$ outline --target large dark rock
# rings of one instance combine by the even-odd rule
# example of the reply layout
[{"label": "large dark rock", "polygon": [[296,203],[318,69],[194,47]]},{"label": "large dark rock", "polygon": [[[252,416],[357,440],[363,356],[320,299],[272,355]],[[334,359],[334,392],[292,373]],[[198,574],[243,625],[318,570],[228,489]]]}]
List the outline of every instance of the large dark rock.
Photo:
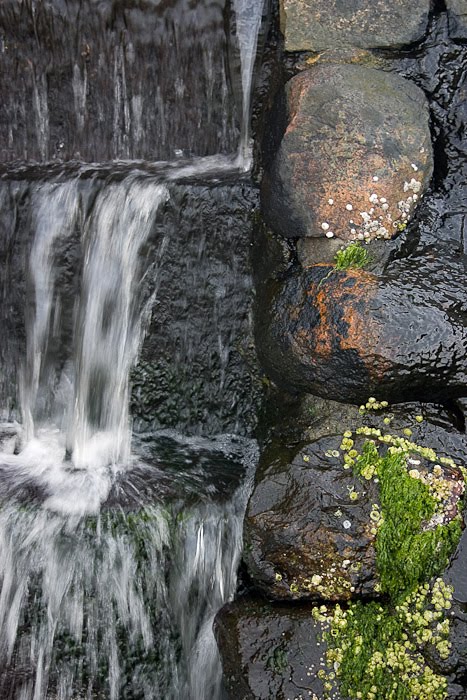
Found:
[{"label": "large dark rock", "polygon": [[[389,4],[384,0],[308,0],[282,0],[282,30],[284,34],[286,51],[319,51],[343,44],[364,48],[396,47],[416,41],[422,38],[427,26],[430,7],[430,0],[395,0]],[[457,0],[458,5],[464,0]]]},{"label": "large dark rock", "polygon": [[287,85],[288,125],[277,153],[264,177],[262,189],[262,200],[265,217],[274,230],[288,237],[310,236],[315,237],[333,236],[347,240],[381,238],[388,239],[408,221],[432,174],[432,153],[426,99],[418,87],[397,75],[357,65],[328,65],[316,66],[295,76]]},{"label": "large dark rock", "polygon": [[[263,454],[257,473],[256,484],[249,502],[245,522],[245,559],[254,583],[270,598],[281,599],[322,598],[328,600],[340,600],[373,593],[377,579],[374,544],[376,538],[371,534],[372,524],[370,513],[373,504],[378,502],[377,486],[371,481],[362,488],[362,483],[352,472],[343,470],[341,461],[332,452],[339,456],[340,437],[324,437],[300,449],[289,461],[284,459],[284,454],[274,446]],[[354,501],[351,494],[355,494],[359,497]]]},{"label": "large dark rock", "polygon": [[338,270],[328,265],[318,265],[296,270],[280,283],[276,281],[270,297],[264,296],[257,314],[257,343],[260,357],[267,372],[279,385],[299,391],[312,393],[340,401],[361,402],[370,394],[392,401],[457,397],[467,394],[467,296],[464,285],[465,271],[462,260],[443,260],[419,258],[396,266],[393,272],[380,277],[364,270]]},{"label": "large dark rock", "polygon": [[[325,615],[316,616],[317,609],[309,605],[287,606],[280,604],[271,605],[259,600],[242,598],[222,608],[216,618],[214,628],[221,655],[227,696],[232,700],[299,700],[331,697],[335,700],[348,700],[349,695],[341,692],[339,685],[339,672],[332,674],[326,661],[328,645],[322,634],[326,632],[326,624],[322,621],[325,616],[333,615],[333,605],[320,609]],[[449,658],[442,663],[430,645],[425,645],[412,656],[416,670],[412,675],[419,678],[430,667],[441,677],[446,677],[446,695],[434,695],[429,682],[410,700],[419,700],[444,696],[448,700],[466,700],[465,665],[466,636],[461,617],[466,617],[455,606],[450,621],[450,631],[449,638],[453,646]],[[403,672],[396,667],[391,670],[392,679],[400,684]],[[324,687],[326,680],[331,680],[331,693],[326,695]],[[376,696],[376,700],[385,700],[391,696],[382,693]],[[370,697],[366,692],[359,696],[353,692],[350,697]],[[382,609],[387,624],[388,609]],[[400,642],[396,634],[393,641]],[[378,628],[377,620],[373,630]]]},{"label": "large dark rock", "polygon": [[307,697],[323,697],[323,684],[316,674],[320,667],[320,659],[326,648],[324,643],[320,643],[321,625],[312,618],[312,607],[308,605],[292,608],[280,605],[272,606],[257,600],[242,599],[224,607],[216,617],[214,630],[221,652],[225,683],[229,696],[233,700],[283,700],[300,697],[304,690],[315,692],[315,696],[307,693]]},{"label": "large dark rock", "polygon": [[[353,470],[344,466],[341,443],[343,431],[350,430],[355,442],[354,449],[359,451],[365,438],[355,437],[357,429],[364,424],[381,430],[381,434],[410,435],[413,443],[432,448],[440,458],[451,457],[459,464],[464,464],[467,445],[465,437],[450,422],[447,413],[429,405],[407,404],[391,406],[389,424],[384,423],[384,414],[370,412],[363,417],[357,407],[340,407],[332,402],[318,402],[319,416],[310,415],[309,428],[303,431],[301,444],[289,443],[285,448],[283,437],[271,440],[264,450],[256,474],[255,486],[248,505],[245,521],[245,559],[253,582],[269,599],[307,599],[342,600],[375,595],[379,590],[375,545],[374,504],[380,505],[379,484],[371,479],[367,480],[355,475]],[[463,482],[459,472],[452,472],[446,467],[446,478],[453,488],[452,500],[446,499],[447,521],[456,515]],[[431,470],[429,463],[418,457],[419,469]]]}]

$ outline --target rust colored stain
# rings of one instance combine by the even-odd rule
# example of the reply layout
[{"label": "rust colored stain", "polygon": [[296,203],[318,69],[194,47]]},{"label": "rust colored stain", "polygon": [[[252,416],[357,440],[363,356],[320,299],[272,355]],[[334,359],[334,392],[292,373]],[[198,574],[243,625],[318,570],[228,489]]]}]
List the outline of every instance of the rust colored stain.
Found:
[{"label": "rust colored stain", "polygon": [[[319,311],[319,323],[308,332],[302,328],[294,335],[297,345],[323,360],[330,362],[337,343],[340,351],[352,350],[356,351],[371,377],[376,380],[382,379],[389,367],[389,361],[375,363],[374,359],[378,354],[378,349],[380,334],[379,324],[371,315],[369,308],[370,302],[377,295],[378,283],[376,276],[363,270],[336,271],[330,266],[321,264],[313,267],[329,268],[329,274],[318,283],[313,283],[307,292],[309,301]],[[338,327],[338,318],[345,320],[346,326],[345,335]]]},{"label": "rust colored stain", "polygon": [[317,305],[319,312],[320,322],[317,328],[315,329],[314,340],[315,345],[314,352],[321,357],[330,358],[332,351],[332,339],[334,335],[329,312],[328,296],[323,290],[317,291],[315,289],[309,294],[313,296],[313,302]]}]

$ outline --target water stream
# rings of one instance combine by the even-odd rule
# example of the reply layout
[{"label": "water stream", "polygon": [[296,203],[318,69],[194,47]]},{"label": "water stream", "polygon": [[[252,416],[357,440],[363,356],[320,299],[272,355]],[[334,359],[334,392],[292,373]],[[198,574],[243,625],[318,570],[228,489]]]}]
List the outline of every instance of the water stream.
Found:
[{"label": "water stream", "polygon": [[[0,149],[3,162],[0,184],[0,316],[5,340],[1,347],[0,502],[0,697],[15,700],[161,700],[222,698],[221,668],[211,626],[216,612],[234,594],[242,539],[242,521],[257,456],[244,416],[254,411],[237,392],[249,372],[237,344],[249,334],[251,282],[247,268],[248,217],[254,200],[252,185],[242,173],[251,165],[249,118],[253,67],[263,8],[262,1],[236,6],[243,95],[240,119],[237,114],[238,97],[229,88],[224,1],[148,3],[109,8],[112,3],[6,2],[0,7],[0,88],[5,96],[0,123]],[[185,371],[192,365],[206,389],[197,387],[196,418],[179,407],[197,384]],[[177,418],[172,421],[168,407],[175,396]],[[239,244],[224,235],[237,227]],[[213,406],[199,396],[212,394]]]}]

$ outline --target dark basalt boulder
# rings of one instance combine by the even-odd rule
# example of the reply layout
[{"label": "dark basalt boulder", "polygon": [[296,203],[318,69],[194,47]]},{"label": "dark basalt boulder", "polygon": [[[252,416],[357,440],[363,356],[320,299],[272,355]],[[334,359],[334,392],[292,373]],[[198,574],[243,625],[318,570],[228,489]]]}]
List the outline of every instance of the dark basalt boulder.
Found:
[{"label": "dark basalt boulder", "polygon": [[[269,604],[257,599],[243,598],[224,606],[216,616],[214,629],[222,660],[227,697],[232,700],[293,700],[309,698],[316,700],[324,696],[324,680],[320,677],[326,667],[324,660],[328,646],[323,634],[326,628],[313,612],[312,605],[287,606],[283,604]],[[417,656],[419,674],[427,668],[426,664],[447,679],[445,700],[467,700],[467,692],[463,667],[459,660],[463,653],[465,662],[466,629],[465,614],[454,604],[451,617],[449,637],[453,650],[448,660],[441,665],[432,653],[430,646],[424,645],[421,655]],[[341,700],[349,695],[341,695],[338,682],[333,684],[331,698]],[[428,686],[425,694],[416,697],[435,697]],[[402,672],[393,670],[393,678],[398,680]],[[377,700],[384,700],[386,696],[376,694]],[[332,614],[332,607],[327,606],[327,610]]]},{"label": "dark basalt boulder", "polygon": [[[326,647],[320,640],[322,630],[320,624],[313,619],[311,604],[293,608],[282,605],[271,606],[255,599],[242,599],[223,607],[215,619],[214,630],[221,653],[225,684],[229,698],[237,700],[282,700],[300,697],[306,688],[307,697],[323,697],[323,682],[316,676],[320,666],[320,659]],[[307,694],[309,689],[315,696]]]},{"label": "dark basalt boulder", "polygon": [[261,362],[271,378],[286,389],[311,393],[343,402],[360,403],[373,393],[390,401],[446,399],[465,396],[467,377],[467,296],[464,285],[465,271],[462,262],[420,258],[397,266],[392,274],[378,276],[368,271],[355,269],[337,270],[332,265],[315,265],[305,269],[296,269],[281,282],[276,282],[270,295],[263,294],[257,318],[257,344]]},{"label": "dark basalt boulder", "polygon": [[[345,600],[358,595],[371,595],[377,582],[375,547],[375,537],[371,532],[373,525],[369,515],[373,504],[378,502],[378,487],[371,481],[364,485],[350,470],[344,470],[338,456],[340,437],[329,436],[303,447],[288,462],[274,446],[263,454],[258,469],[255,488],[250,498],[244,525],[245,559],[254,584],[270,599],[306,599]],[[352,500],[352,494],[358,495],[356,501]]]},{"label": "dark basalt boulder", "polygon": [[336,237],[345,240],[391,238],[401,225],[407,222],[429,182],[432,172],[432,153],[427,102],[421,89],[398,75],[358,65],[319,64],[291,79],[286,87],[287,109],[287,126],[278,150],[264,175],[262,186],[262,200],[264,215],[273,230],[287,237]]},{"label": "dark basalt boulder", "polygon": [[[397,47],[414,42],[422,38],[426,30],[430,8],[430,0],[394,0],[389,4],[384,0],[297,0],[281,0],[281,15],[286,51],[319,51],[343,44],[363,48],[386,48]],[[452,0],[459,5],[464,0]]]},{"label": "dark basalt boulder", "polygon": [[[376,596],[380,588],[375,546],[376,538],[375,517],[380,506],[380,488],[378,480],[363,478],[343,462],[343,434],[348,430],[354,441],[351,448],[359,452],[366,438],[355,432],[363,426],[379,429],[381,435],[409,435],[412,443],[433,449],[439,459],[452,458],[457,465],[464,464],[467,447],[465,436],[452,425],[447,414],[433,406],[414,403],[390,406],[389,419],[380,411],[362,416],[357,407],[344,407],[341,411],[332,401],[321,406],[322,415],[316,419],[310,418],[310,427],[302,432],[302,442],[285,447],[283,437],[271,440],[262,453],[256,474],[255,484],[247,509],[244,528],[245,549],[244,558],[254,585],[270,600],[299,600],[308,599],[334,601]],[[445,498],[445,523],[457,516],[463,489],[463,478],[459,470],[443,465],[443,477],[451,495]],[[421,471],[431,472],[434,466],[425,458],[415,454],[413,464]],[[334,411],[341,421],[339,434],[333,416]],[[407,469],[413,468],[409,461]]]}]

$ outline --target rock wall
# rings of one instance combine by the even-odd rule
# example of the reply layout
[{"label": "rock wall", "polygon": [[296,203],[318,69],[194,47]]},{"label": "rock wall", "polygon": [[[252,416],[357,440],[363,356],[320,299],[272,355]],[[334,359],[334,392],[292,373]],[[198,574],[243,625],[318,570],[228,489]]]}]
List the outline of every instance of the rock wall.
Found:
[{"label": "rock wall", "polygon": [[262,453],[245,521],[245,593],[219,613],[216,624],[229,698],[242,699],[424,700],[467,699],[466,541],[463,510],[467,457],[465,414],[467,403],[466,183],[467,171],[467,59],[465,2],[396,2],[280,0],[277,25],[280,31],[277,71],[271,71],[270,111],[256,123],[265,125],[260,150],[262,220],[257,222],[253,257],[256,270],[256,343],[266,387],[260,437]]}]

